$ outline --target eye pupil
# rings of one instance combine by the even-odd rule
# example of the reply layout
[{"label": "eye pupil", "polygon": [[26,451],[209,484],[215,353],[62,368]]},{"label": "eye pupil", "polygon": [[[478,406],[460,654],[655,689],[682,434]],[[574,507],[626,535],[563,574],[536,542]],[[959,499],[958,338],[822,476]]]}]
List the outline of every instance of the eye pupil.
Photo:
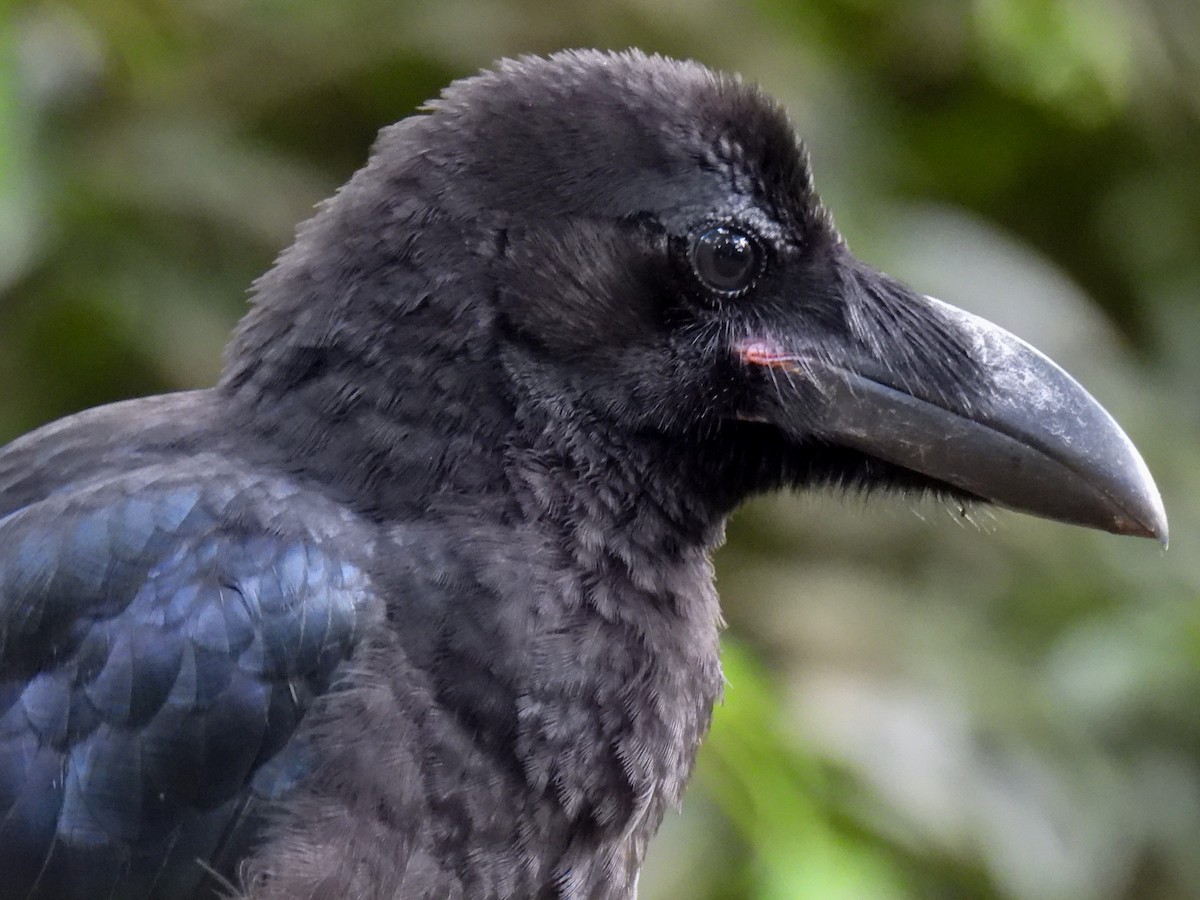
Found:
[{"label": "eye pupil", "polygon": [[757,244],[749,235],[728,226],[716,226],[707,229],[698,235],[693,245],[692,260],[694,268],[700,280],[713,290],[725,293],[739,292],[749,287],[759,272],[759,252]]}]

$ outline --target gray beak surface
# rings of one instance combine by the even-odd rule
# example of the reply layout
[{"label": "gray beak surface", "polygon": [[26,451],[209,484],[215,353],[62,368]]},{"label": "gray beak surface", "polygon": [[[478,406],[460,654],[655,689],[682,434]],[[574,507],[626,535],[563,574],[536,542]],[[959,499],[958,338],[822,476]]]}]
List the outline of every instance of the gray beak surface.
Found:
[{"label": "gray beak surface", "polygon": [[992,503],[1046,518],[1121,534],[1157,538],[1165,547],[1169,530],[1161,496],[1140,454],[1110,415],[1069,375],[1039,351],[998,326],[935,299],[913,296],[913,302],[926,302],[959,338],[978,367],[983,388],[979,403],[958,412],[910,379],[899,379],[877,363],[860,366],[804,361],[803,374],[823,397],[815,429],[809,412],[808,433],[932,478]]}]

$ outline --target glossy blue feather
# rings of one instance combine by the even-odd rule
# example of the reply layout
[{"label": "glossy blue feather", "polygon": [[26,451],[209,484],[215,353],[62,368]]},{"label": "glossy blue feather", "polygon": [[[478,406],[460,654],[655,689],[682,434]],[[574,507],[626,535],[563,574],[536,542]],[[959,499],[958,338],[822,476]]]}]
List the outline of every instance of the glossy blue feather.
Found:
[{"label": "glossy blue feather", "polygon": [[173,897],[196,891],[208,876],[195,858],[217,858],[233,835],[244,842],[254,829],[242,821],[257,796],[283,797],[311,765],[301,744],[283,754],[313,697],[325,690],[352,651],[374,604],[365,569],[330,537],[355,529],[354,519],[317,494],[303,495],[280,477],[207,468],[185,461],[78,483],[73,491],[57,491],[0,518],[0,870],[9,876],[0,896],[65,897],[80,890],[71,872],[96,888],[121,883],[121,896]]}]

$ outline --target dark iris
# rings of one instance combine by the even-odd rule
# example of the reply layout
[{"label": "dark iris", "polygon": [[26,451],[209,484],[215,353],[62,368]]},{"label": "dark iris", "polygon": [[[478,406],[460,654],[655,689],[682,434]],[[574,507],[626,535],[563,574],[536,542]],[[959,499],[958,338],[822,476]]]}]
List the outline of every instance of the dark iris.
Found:
[{"label": "dark iris", "polygon": [[714,226],[703,231],[695,238],[692,248],[692,264],[698,277],[710,289],[724,293],[738,293],[750,287],[759,273],[760,265],[760,251],[757,243],[750,235],[729,226]]}]

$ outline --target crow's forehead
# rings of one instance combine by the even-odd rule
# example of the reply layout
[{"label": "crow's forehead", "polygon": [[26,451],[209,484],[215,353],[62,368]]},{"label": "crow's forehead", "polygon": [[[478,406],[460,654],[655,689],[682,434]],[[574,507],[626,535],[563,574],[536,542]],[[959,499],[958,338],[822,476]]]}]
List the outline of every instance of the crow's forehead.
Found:
[{"label": "crow's forehead", "polygon": [[680,62],[631,52],[615,54],[577,50],[545,57],[502,61],[495,70],[455,83],[427,107],[445,138],[443,164],[485,186],[484,206],[514,209],[536,215],[571,214],[627,215],[644,209],[669,209],[685,216],[734,196],[753,197],[777,207],[807,210],[812,191],[804,153],[781,107],[753,86],[691,62]]}]

